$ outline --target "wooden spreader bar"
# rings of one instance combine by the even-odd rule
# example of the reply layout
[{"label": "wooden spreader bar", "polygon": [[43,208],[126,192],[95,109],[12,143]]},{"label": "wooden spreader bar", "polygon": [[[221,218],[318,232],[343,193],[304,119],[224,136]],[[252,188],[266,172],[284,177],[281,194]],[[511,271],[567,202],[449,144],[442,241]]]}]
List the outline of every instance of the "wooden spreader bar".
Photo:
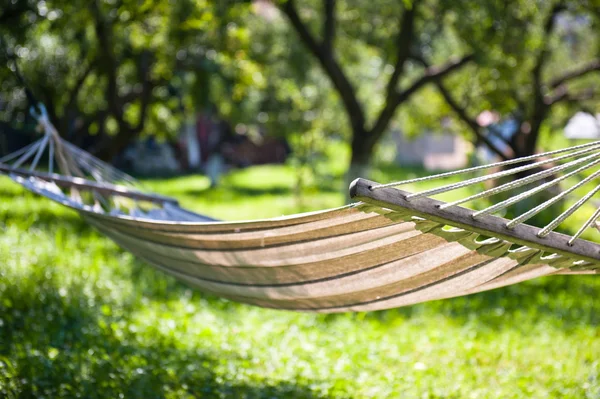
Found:
[{"label": "wooden spreader bar", "polygon": [[112,195],[160,204],[168,203],[169,204],[178,205],[178,201],[170,197],[154,194],[148,194],[122,186],[105,183],[100,183],[77,177],[69,177],[61,175],[32,171],[20,168],[16,168],[0,164],[0,171],[8,174],[12,174],[24,177],[35,177],[46,181],[53,182],[58,186],[64,188],[76,188],[89,191],[93,191],[105,195]]},{"label": "wooden spreader bar", "polygon": [[405,196],[411,193],[394,188],[383,188],[372,190],[371,187],[380,184],[378,183],[360,178],[353,181],[350,186],[350,195],[352,199],[397,211],[404,211],[409,210],[411,214],[433,221],[475,232],[487,236],[491,236],[520,245],[566,256],[576,255],[585,260],[596,262],[600,261],[600,245],[592,242],[581,239],[576,240],[572,245],[568,244],[570,236],[564,234],[553,232],[542,238],[536,235],[542,229],[526,224],[520,224],[511,229],[506,227],[507,219],[491,215],[483,215],[476,218],[472,217],[475,211],[458,206],[454,206],[446,209],[438,209],[444,202],[425,197],[417,198],[408,201]]}]

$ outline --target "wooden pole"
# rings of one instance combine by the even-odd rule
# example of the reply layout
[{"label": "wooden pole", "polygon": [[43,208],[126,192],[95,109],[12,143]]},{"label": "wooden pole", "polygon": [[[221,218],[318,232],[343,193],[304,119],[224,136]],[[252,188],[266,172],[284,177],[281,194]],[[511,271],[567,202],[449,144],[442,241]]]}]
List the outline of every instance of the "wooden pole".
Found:
[{"label": "wooden pole", "polygon": [[77,177],[69,177],[56,174],[52,174],[40,172],[36,172],[18,168],[14,168],[6,165],[0,164],[0,172],[26,177],[34,177],[45,181],[54,182],[58,187],[69,188],[74,187],[79,189],[96,192],[101,194],[125,197],[137,200],[141,200],[159,204],[170,203],[168,204],[178,205],[178,201],[169,197],[156,194],[149,194],[127,188],[123,186],[115,185],[108,183],[100,183]]}]

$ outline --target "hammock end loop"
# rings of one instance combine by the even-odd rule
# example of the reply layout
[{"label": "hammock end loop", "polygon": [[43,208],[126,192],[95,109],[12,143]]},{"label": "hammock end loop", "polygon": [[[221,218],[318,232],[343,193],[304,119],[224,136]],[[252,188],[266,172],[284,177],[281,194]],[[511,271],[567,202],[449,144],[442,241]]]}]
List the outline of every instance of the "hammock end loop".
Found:
[{"label": "hammock end loop", "polygon": [[33,104],[29,109],[30,114],[39,122],[43,119],[48,119],[48,115],[47,110],[44,104],[42,103],[36,103],[38,104]]}]

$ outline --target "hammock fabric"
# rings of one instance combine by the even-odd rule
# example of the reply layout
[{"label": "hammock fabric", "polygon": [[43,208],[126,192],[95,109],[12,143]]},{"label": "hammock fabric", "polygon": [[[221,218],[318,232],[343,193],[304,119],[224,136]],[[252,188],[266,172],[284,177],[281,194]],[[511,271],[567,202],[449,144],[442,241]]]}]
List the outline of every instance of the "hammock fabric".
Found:
[{"label": "hammock fabric", "polygon": [[[545,154],[561,156],[545,159],[532,157],[500,163],[520,166],[414,194],[393,188],[398,185],[468,173],[477,173],[490,167],[485,166],[387,185],[358,179],[351,185],[351,196],[359,202],[341,208],[272,219],[236,222],[222,222],[182,209],[174,199],[138,191],[135,180],[61,139],[47,119],[42,116],[40,122],[46,133],[38,142],[0,160],[0,170],[31,191],[49,198],[75,210],[88,222],[123,248],[159,269],[203,291],[241,302],[277,309],[324,312],[367,311],[391,308],[479,292],[547,275],[596,273],[600,267],[600,245],[578,238],[581,233],[594,224],[600,211],[593,214],[575,236],[566,236],[552,231],[591,198],[598,190],[588,193],[543,229],[523,224],[525,220],[593,180],[592,175],[511,221],[491,215],[538,192],[544,191],[600,162],[600,142]],[[489,188],[455,203],[440,202],[428,196],[518,174],[544,165],[552,166],[532,175]],[[535,186],[483,211],[470,210],[457,205],[531,184]],[[45,151],[49,153],[48,173],[35,171]],[[53,173],[55,163],[63,174]],[[21,166],[27,163],[32,164],[28,170]],[[560,177],[555,174],[573,169]]]}]

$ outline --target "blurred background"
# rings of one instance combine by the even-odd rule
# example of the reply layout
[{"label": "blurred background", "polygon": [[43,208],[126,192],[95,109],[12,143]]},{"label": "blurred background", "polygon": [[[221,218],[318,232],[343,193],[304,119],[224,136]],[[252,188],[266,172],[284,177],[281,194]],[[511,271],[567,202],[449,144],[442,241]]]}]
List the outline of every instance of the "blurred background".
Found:
[{"label": "blurred background", "polygon": [[[182,206],[223,219],[251,219],[338,206],[346,202],[348,182],[359,176],[389,182],[551,150],[600,139],[600,6],[596,0],[368,0],[0,0],[0,158],[40,138],[25,89],[46,106],[51,120],[65,139],[143,180],[147,188],[180,198]],[[199,293],[149,267],[94,231],[69,211],[34,196],[0,176],[0,397],[124,397],[128,398],[255,397],[402,397],[441,398],[600,397],[600,327],[599,278],[592,276],[554,276],[475,295],[380,312],[324,316],[257,309]],[[564,229],[574,233],[589,213]],[[551,210],[535,223],[547,223],[558,211]]]},{"label": "blurred background", "polygon": [[369,176],[369,165],[386,163],[436,170],[461,168],[468,164],[529,155],[553,145],[567,145],[567,140],[600,138],[597,116],[600,79],[598,6],[594,1],[484,2],[461,0],[455,2],[395,0],[368,1],[187,1],[40,1],[4,0],[0,8],[0,155],[16,150],[35,137],[23,84],[45,105],[60,133],[71,142],[135,174],[152,176],[202,172],[209,175],[214,185],[227,169],[270,163],[292,163],[318,177],[320,171],[310,170],[316,158],[327,156],[332,145],[346,152],[343,167],[351,177]]}]

